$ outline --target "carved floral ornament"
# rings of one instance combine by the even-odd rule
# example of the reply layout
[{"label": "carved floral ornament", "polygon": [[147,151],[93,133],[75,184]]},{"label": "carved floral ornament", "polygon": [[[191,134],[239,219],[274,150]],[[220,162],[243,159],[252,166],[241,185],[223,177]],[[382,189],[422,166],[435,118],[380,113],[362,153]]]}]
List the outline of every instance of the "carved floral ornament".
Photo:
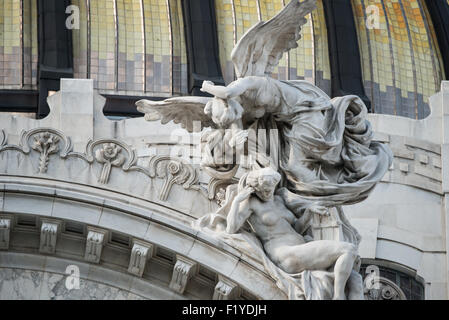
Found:
[{"label": "carved floral ornament", "polygon": [[50,160],[50,156],[59,152],[60,158],[66,159],[72,149],[71,140],[58,130],[51,128],[37,128],[27,131],[22,131],[19,141],[19,145],[11,145],[7,144],[8,137],[4,130],[1,130],[0,139],[0,152],[8,150],[13,150],[18,151],[26,155],[30,154],[30,151],[33,150],[39,153],[38,173],[43,174],[47,172]]},{"label": "carved floral ornament", "polygon": [[102,145],[102,148],[97,149],[95,153],[95,158],[98,162],[103,164],[102,170],[100,176],[98,180],[100,184],[106,184],[109,180],[110,175],[112,166],[119,167],[126,161],[125,157],[121,153],[123,149],[119,146],[112,143],[106,143]]},{"label": "carved floral ornament", "polygon": [[40,152],[39,165],[39,173],[43,173],[47,172],[49,160],[49,155],[59,152],[59,146],[58,146],[60,139],[59,137],[49,132],[42,132],[33,136],[34,142],[32,146],[31,146],[33,150]]}]

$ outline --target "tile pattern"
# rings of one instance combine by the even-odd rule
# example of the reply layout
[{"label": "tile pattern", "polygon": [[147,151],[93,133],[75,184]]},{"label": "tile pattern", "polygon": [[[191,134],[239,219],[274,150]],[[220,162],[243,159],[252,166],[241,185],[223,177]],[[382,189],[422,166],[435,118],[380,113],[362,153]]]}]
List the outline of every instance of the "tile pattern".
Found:
[{"label": "tile pattern", "polygon": [[[373,111],[377,113],[389,114],[418,119],[423,119],[431,113],[428,104],[428,98],[439,90],[441,80],[444,79],[441,56],[436,38],[435,32],[424,2],[417,0],[352,0],[360,47],[364,83],[366,92],[372,103]],[[379,11],[379,28],[368,28],[366,22],[375,12]]]},{"label": "tile pattern", "polygon": [[232,50],[237,41],[237,28],[234,22],[234,4],[233,0],[215,0],[216,11],[217,29],[218,38],[219,54],[223,76],[224,79],[227,84],[231,82],[235,79],[234,67],[230,59]]},{"label": "tile pattern", "polygon": [[294,50],[290,51],[290,66],[289,78],[305,80],[315,84],[330,95],[331,91],[331,75],[329,57],[327,34],[327,29],[322,1],[317,1],[317,10],[307,17],[308,23],[303,27],[302,36],[298,43],[299,47]]},{"label": "tile pattern", "polygon": [[[169,96],[187,93],[187,63],[181,0],[71,0],[80,10],[80,30],[73,29],[74,68],[75,78],[91,78],[95,80],[95,87],[104,93]],[[359,39],[365,87],[375,112],[398,115],[418,119],[425,118],[429,113],[428,98],[437,91],[444,76],[441,57],[433,25],[424,2],[419,0],[352,0]],[[37,9],[35,0],[3,0],[0,4],[0,89],[35,89],[37,85],[38,44],[37,39]],[[330,93],[330,71],[326,27],[322,2],[318,0],[318,10],[313,13],[304,27],[298,48],[285,55],[272,77],[282,79],[306,79]],[[289,0],[216,0],[217,21],[221,62],[225,81],[230,83],[235,77],[230,55],[236,42],[255,22],[268,20],[283,8]],[[380,14],[380,29],[366,29],[367,8],[372,5],[376,6]]]},{"label": "tile pattern", "polygon": [[72,0],[72,4],[78,5],[80,9],[80,30],[74,30],[73,36],[74,50],[75,78],[91,78],[95,80],[95,88],[99,89],[101,93],[134,95],[163,96],[187,94],[187,63],[183,21],[182,17],[181,0]]},{"label": "tile pattern", "polygon": [[172,81],[173,93],[178,94],[187,93],[187,55],[184,31],[184,23],[182,9],[181,0],[170,0],[170,6],[172,45]]},{"label": "tile pattern", "polygon": [[[272,74],[273,77],[282,80],[295,79],[307,80],[321,87],[325,92],[330,93],[330,68],[327,41],[327,32],[322,1],[318,0],[318,9],[308,17],[308,23],[303,27],[302,38],[299,42],[299,47],[284,55],[279,64]],[[231,83],[235,78],[234,68],[230,57],[233,47],[248,29],[260,21],[267,21],[280,11],[290,0],[216,0],[216,9],[220,56],[225,83]]]},{"label": "tile pattern", "polygon": [[[117,17],[118,39],[118,78],[117,89],[128,91],[144,91],[144,29],[142,17],[141,1],[125,0],[117,0]],[[169,72],[167,72],[166,77],[169,77]],[[166,91],[170,90],[167,87]]]},{"label": "tile pattern", "polygon": [[[117,78],[117,68],[116,63],[117,59],[116,44],[116,17],[115,13],[116,9],[116,5],[115,1],[105,0],[93,0],[89,2],[90,36],[89,68],[90,70],[89,78],[94,79],[94,87],[98,89],[115,90],[117,86],[116,80]],[[80,32],[87,31],[81,29]]]},{"label": "tile pattern", "polygon": [[38,55],[37,32],[37,12],[36,1],[32,0],[2,0],[0,3],[0,89],[35,89],[37,84],[37,71]]},{"label": "tile pattern", "polygon": [[87,32],[81,32],[88,29],[88,21],[87,10],[88,0],[72,0],[71,3],[79,8],[80,16],[80,28],[72,30],[73,55],[74,63],[74,77],[84,79],[89,77],[90,72],[88,69],[88,36]]},{"label": "tile pattern", "polygon": [[144,0],[145,27],[146,43],[146,81],[147,91],[158,92],[166,92],[170,94],[171,90],[170,86],[171,58],[170,31],[169,18],[169,9],[165,0]]}]

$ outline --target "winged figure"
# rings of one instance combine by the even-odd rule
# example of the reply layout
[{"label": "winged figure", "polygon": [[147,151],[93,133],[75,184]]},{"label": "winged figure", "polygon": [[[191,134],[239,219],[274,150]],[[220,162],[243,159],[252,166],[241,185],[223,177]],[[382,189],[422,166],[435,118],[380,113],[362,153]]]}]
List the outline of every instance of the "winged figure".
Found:
[{"label": "winged figure", "polygon": [[[225,87],[204,80],[201,91],[211,94],[214,98],[194,97],[178,97],[159,102],[144,100],[137,102],[138,110],[145,113],[148,120],[160,119],[164,123],[172,120],[180,124],[189,131],[193,131],[193,121],[201,122],[199,129],[211,127],[211,131],[206,130],[202,141],[206,157],[201,166],[214,178],[229,179],[235,175],[237,166],[233,157],[230,165],[222,164],[222,154],[247,141],[245,152],[257,155],[250,172],[270,167],[280,174],[275,183],[261,181],[260,190],[243,193],[246,198],[256,199],[257,205],[252,210],[243,210],[239,196],[235,184],[228,187],[223,207],[215,214],[202,217],[199,225],[211,227],[217,221],[223,224],[230,223],[225,218],[230,213],[262,211],[265,218],[271,212],[279,211],[279,206],[268,206],[262,195],[269,191],[276,194],[287,210],[299,219],[316,207],[334,208],[334,221],[340,230],[340,239],[328,239],[345,241],[357,246],[361,238],[344,215],[341,206],[360,202],[366,199],[391,165],[393,157],[390,149],[381,143],[373,141],[373,133],[370,123],[366,119],[367,109],[360,97],[351,95],[332,99],[321,90],[309,82],[296,80],[282,81],[272,78],[271,73],[278,64],[284,53],[297,46],[302,26],[306,23],[305,17],[315,9],[317,0],[293,0],[268,22],[260,22],[248,30],[230,54],[235,67],[237,79]],[[313,237],[312,241],[320,240],[319,231],[313,236],[313,232],[319,229],[321,225],[307,226]],[[259,221],[268,225],[271,231],[277,218],[273,216],[273,220]],[[343,278],[348,279],[353,262],[352,258]],[[257,237],[261,239],[265,235],[253,228]],[[339,296],[343,296],[341,287]],[[281,267],[278,260],[276,266]]]},{"label": "winged figure", "polygon": [[[223,166],[223,154],[232,154],[233,148],[245,142],[248,134],[241,130],[248,128],[254,121],[263,117],[266,113],[266,107],[253,104],[249,104],[247,99],[251,99],[251,92],[247,92],[246,84],[238,80],[227,87],[236,89],[230,94],[224,88],[214,87],[213,82],[205,81],[202,90],[215,96],[214,98],[189,96],[172,98],[162,101],[141,100],[136,103],[138,111],[145,113],[145,119],[151,121],[160,120],[163,125],[171,121],[181,124],[182,128],[190,132],[208,127],[215,130],[205,132],[202,138],[204,158],[201,165],[214,175],[214,169],[228,171],[231,175],[236,169],[234,165]],[[250,76],[268,77],[279,62],[285,52],[297,46],[297,42],[300,38],[301,27],[308,21],[304,18],[316,8],[316,0],[292,0],[282,11],[267,22],[262,21],[247,31],[232,52],[232,58],[238,78],[243,79]],[[232,129],[226,133],[224,129]]]},{"label": "winged figure", "polygon": [[[218,86],[209,81],[203,81],[202,91],[211,94],[214,98],[196,97],[178,97],[159,102],[141,100],[137,102],[137,109],[146,114],[147,119],[159,119],[164,123],[172,120],[192,132],[194,120],[201,123],[201,128],[210,127],[216,130],[214,134],[207,133],[202,142],[208,145],[209,157],[203,164],[213,169],[217,154],[221,154],[238,142],[242,143],[247,137],[240,131],[248,129],[278,129],[279,138],[256,136],[256,145],[273,146],[275,150],[260,167],[269,165],[284,174],[286,189],[282,192],[294,199],[298,195],[318,198],[326,204],[344,204],[360,202],[365,199],[388,168],[391,161],[391,152],[383,144],[372,142],[372,129],[366,118],[367,108],[358,96],[349,96],[332,99],[321,90],[309,82],[300,80],[280,81],[269,76],[284,53],[297,46],[302,26],[306,23],[306,18],[316,7],[316,0],[293,0],[268,22],[260,22],[248,30],[238,42],[231,55],[238,78],[227,86]],[[217,136],[222,138],[226,146],[217,146]],[[223,169],[232,172],[235,167],[231,165]],[[231,134],[226,135],[223,129],[232,129]]]},{"label": "winged figure", "polygon": [[[297,42],[300,38],[301,27],[308,21],[304,18],[316,8],[316,0],[293,0],[280,12],[267,22],[260,22],[248,30],[235,47],[231,56],[238,78],[250,76],[269,76],[280,60],[285,52],[297,47]],[[203,111],[208,103],[219,104],[224,102],[205,97],[188,96],[171,98],[163,101],[140,100],[136,104],[139,111],[145,114],[146,119],[150,121],[160,120],[163,124],[173,121],[181,124],[189,133],[193,131],[193,122],[198,120],[202,124],[201,129],[205,127],[217,127],[210,115]],[[243,103],[244,110],[243,119],[248,115],[252,118],[265,114],[264,112],[252,110]],[[207,85],[203,90],[207,92]],[[212,85],[209,81],[205,83]]]}]

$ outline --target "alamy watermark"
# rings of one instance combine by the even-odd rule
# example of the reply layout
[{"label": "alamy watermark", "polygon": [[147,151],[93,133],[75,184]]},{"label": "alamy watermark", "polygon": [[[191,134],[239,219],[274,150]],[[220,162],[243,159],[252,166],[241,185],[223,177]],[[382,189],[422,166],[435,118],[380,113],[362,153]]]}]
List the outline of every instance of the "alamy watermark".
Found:
[{"label": "alamy watermark", "polygon": [[65,282],[65,285],[68,291],[69,290],[80,289],[80,271],[78,266],[74,265],[70,265],[66,267],[65,273],[68,275]]},{"label": "alamy watermark", "polygon": [[66,28],[70,30],[74,29],[79,30],[80,28],[80,10],[78,6],[74,5],[69,5],[66,9],[65,14],[70,14],[68,18],[67,16],[66,23]]},{"label": "alamy watermark", "polygon": [[[376,5],[370,5],[365,9],[366,15],[366,28],[370,30],[376,30],[381,29],[380,20],[380,8]],[[80,30],[80,8],[76,5],[69,5],[66,9],[65,13],[69,15],[66,20],[66,28],[70,30]]]},{"label": "alamy watermark", "polygon": [[380,24],[380,10],[378,6],[374,5],[371,5],[366,8],[366,17],[367,15],[366,22],[366,28],[370,30],[377,30],[381,29]]},{"label": "alamy watermark", "polygon": [[[260,129],[256,130],[252,129],[245,130],[225,129],[217,129],[198,131],[191,134],[183,129],[176,129],[171,132],[170,137],[170,157],[175,158],[180,158],[191,164],[198,165],[203,165],[207,163],[214,166],[240,164],[238,165],[249,166],[253,165],[257,162],[265,162],[270,158],[276,158],[278,151],[279,131],[276,129]],[[194,122],[193,128],[201,128],[201,122]]]},{"label": "alamy watermark", "polygon": [[376,290],[380,289],[380,271],[378,267],[374,265],[371,265],[366,268],[365,273],[364,286],[367,290],[371,290],[376,289]]}]

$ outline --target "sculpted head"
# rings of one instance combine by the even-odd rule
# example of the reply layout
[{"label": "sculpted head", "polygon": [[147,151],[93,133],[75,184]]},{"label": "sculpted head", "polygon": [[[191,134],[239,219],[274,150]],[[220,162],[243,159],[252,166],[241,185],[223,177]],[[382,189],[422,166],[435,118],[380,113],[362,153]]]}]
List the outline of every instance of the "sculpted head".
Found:
[{"label": "sculpted head", "polygon": [[210,116],[214,123],[223,128],[227,127],[232,123],[241,118],[244,110],[242,106],[238,102],[233,99],[226,100],[215,97],[210,101],[206,105],[204,111],[206,115]]},{"label": "sculpted head", "polygon": [[246,179],[246,184],[251,187],[255,190],[257,196],[263,201],[267,201],[272,199],[275,190],[277,185],[281,179],[281,175],[276,171],[271,168],[265,168],[263,169],[251,171],[248,175]]}]

